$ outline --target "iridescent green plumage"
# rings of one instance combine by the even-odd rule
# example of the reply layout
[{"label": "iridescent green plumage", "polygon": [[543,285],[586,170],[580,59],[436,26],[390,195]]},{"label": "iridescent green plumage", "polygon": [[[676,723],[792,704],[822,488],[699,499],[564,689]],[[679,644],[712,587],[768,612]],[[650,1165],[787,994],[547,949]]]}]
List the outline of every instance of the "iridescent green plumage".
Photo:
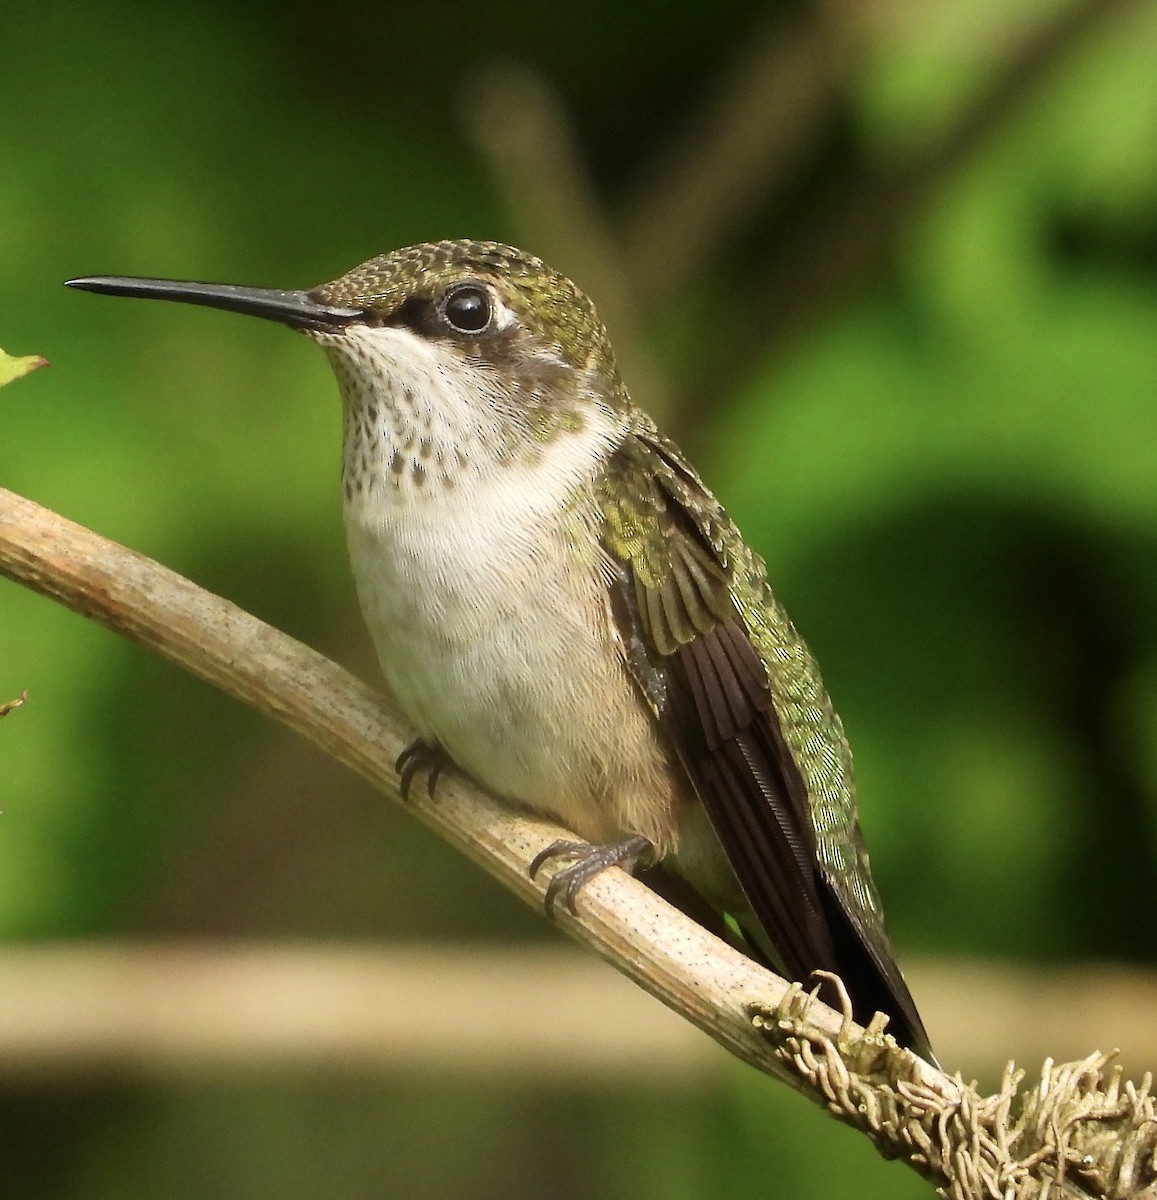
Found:
[{"label": "iridescent green plumage", "polygon": [[676,448],[641,415],[598,484],[604,545],[625,570],[618,620],[626,629],[636,678],[701,798],[762,930],[745,923],[749,937],[792,978],[821,967],[855,980],[856,1002],[890,1011],[899,1039],[930,1055],[922,1024],[896,964],[857,819],[850,750],[811,653],[770,589],[762,560],[748,547],[724,510]]}]

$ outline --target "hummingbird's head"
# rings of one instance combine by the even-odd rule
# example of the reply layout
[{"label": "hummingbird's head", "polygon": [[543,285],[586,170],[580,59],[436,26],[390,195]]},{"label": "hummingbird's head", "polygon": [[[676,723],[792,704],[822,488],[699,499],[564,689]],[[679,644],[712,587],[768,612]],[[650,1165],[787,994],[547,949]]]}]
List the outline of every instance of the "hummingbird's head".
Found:
[{"label": "hummingbird's head", "polygon": [[488,364],[496,374],[518,375],[524,370],[536,375],[545,364],[579,373],[615,374],[609,342],[591,302],[571,281],[531,255],[498,243],[461,240],[414,245],[371,259],[340,278],[307,293],[322,310],[356,311],[360,317],[346,324],[406,331],[426,344],[441,344],[460,358]]},{"label": "hummingbird's head", "polygon": [[570,281],[533,256],[497,243],[462,240],[413,245],[372,259],[331,283],[299,292],[196,283],[99,277],[69,281],[82,289],[173,300],[224,308],[276,320],[306,333],[326,351],[337,377],[345,411],[345,485],[347,497],[383,475],[400,487],[440,478],[450,484],[465,474],[485,472],[506,461],[537,461],[559,441],[608,443],[622,427],[628,402],[608,339],[589,299]]},{"label": "hummingbird's head", "polygon": [[346,408],[347,466],[350,446],[366,444],[386,417],[393,449],[389,463],[395,471],[424,448],[434,470],[447,476],[446,461],[452,457],[458,469],[541,456],[550,444],[587,430],[592,422],[607,426],[626,403],[608,339],[589,299],[572,282],[532,256],[501,244],[469,241],[442,241],[409,247],[375,258],[309,294],[322,309],[354,310],[360,316],[337,327],[306,330],[330,356]]}]

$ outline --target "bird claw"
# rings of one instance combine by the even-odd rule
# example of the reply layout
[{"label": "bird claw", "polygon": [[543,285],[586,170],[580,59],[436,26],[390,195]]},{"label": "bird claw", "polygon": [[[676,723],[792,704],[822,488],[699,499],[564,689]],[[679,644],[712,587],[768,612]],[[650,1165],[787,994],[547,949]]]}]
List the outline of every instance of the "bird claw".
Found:
[{"label": "bird claw", "polygon": [[653,850],[651,842],[644,837],[636,835],[618,842],[599,845],[574,840],[560,839],[553,842],[536,855],[529,867],[529,875],[533,880],[545,863],[553,859],[570,860],[571,864],[558,871],[547,886],[544,903],[547,914],[553,916],[557,902],[561,898],[568,910],[575,915],[577,894],[589,880],[609,867],[635,863],[639,858]]},{"label": "bird claw", "polygon": [[430,799],[434,798],[437,781],[450,761],[444,750],[438,745],[427,742],[419,737],[405,747],[396,760],[395,767],[399,777],[399,791],[403,801],[409,800],[410,791],[416,776],[424,770],[427,774],[427,792]]}]

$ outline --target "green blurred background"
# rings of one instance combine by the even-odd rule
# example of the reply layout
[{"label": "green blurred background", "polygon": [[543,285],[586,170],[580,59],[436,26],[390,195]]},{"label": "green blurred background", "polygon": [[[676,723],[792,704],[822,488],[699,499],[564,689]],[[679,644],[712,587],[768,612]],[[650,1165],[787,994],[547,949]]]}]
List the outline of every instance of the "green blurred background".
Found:
[{"label": "green blurred background", "polygon": [[[666,0],[308,7],[61,3],[4,19],[0,42],[0,346],[53,364],[0,393],[0,483],[161,561],[374,679],[345,562],[337,492],[338,402],[323,356],[280,328],[232,316],[68,293],[60,281],[82,273],[142,274],[303,288],[407,242],[464,235],[517,242],[574,276],[603,307],[628,373],[767,559],[774,584],[817,653],[856,750],[864,827],[903,957],[972,956],[1038,963],[1157,960],[1157,739],[1157,12],[1151,4],[904,0],[669,5]],[[0,582],[0,702],[29,689],[30,703],[0,724],[0,931],[9,939],[180,937],[526,943],[558,935],[413,821],[303,744],[163,662],[13,584]],[[610,1087],[381,1073],[225,1071],[177,1083],[100,1073],[0,1081],[0,1195],[18,1197],[686,1197],[928,1195],[928,1187],[782,1088],[735,1064],[708,1087],[672,1087],[637,1072]]]}]

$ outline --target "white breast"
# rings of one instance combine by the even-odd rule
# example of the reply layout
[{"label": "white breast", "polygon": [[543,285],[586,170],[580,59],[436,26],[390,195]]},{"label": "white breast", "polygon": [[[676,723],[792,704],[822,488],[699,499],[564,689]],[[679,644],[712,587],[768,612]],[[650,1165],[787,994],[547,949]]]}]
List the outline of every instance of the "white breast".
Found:
[{"label": "white breast", "polygon": [[554,816],[585,837],[603,841],[633,831],[660,841],[657,822],[643,812],[670,801],[666,789],[655,787],[667,761],[622,662],[606,607],[591,481],[621,433],[615,413],[593,407],[582,428],[561,433],[537,455],[499,461],[500,432],[487,425],[479,396],[496,383],[480,369],[463,379],[461,362],[401,329],[360,329],[323,342],[337,370],[346,406],[347,473],[352,459],[360,477],[356,486],[346,479],[344,511],[352,563],[361,603],[389,689],[425,738],[436,740],[459,766],[494,792]]}]

